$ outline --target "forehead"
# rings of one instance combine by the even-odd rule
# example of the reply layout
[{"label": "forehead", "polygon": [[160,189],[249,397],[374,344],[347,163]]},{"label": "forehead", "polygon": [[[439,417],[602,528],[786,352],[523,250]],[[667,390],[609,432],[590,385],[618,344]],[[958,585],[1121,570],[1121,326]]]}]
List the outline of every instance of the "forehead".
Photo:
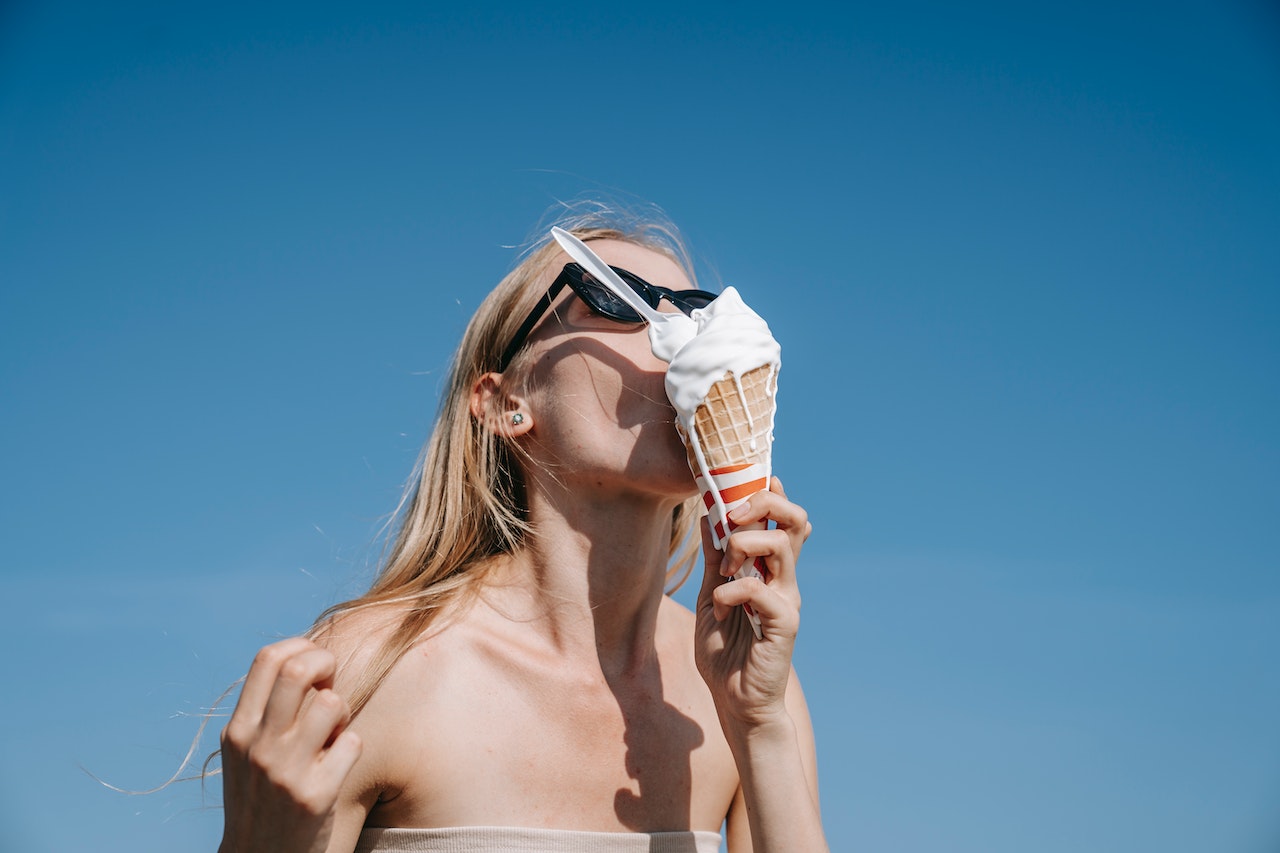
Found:
[{"label": "forehead", "polygon": [[[627,241],[612,239],[589,240],[588,246],[609,265],[622,268],[638,276],[651,284],[675,290],[691,289],[693,286],[679,264],[663,253]],[[561,252],[553,263],[549,279],[553,279],[565,264],[573,259]]]}]

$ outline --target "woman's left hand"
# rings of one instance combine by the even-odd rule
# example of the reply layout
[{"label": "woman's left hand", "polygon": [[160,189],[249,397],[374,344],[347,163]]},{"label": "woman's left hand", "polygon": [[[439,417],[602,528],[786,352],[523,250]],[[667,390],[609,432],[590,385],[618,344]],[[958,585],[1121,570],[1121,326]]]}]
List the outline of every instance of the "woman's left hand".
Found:
[{"label": "woman's left hand", "polygon": [[[779,480],[773,477],[768,491],[757,493],[729,515],[737,525],[774,521],[775,529],[735,530],[729,537],[724,555],[715,548],[704,520],[703,531],[704,578],[697,602],[695,655],[699,671],[710,688],[721,717],[752,725],[785,714],[784,699],[791,671],[791,657],[799,624],[800,596],[796,578],[796,564],[801,548],[813,530],[804,509],[788,500]],[[768,571],[768,582],[754,578],[732,579],[733,571],[760,556]],[[742,605],[748,604],[760,618],[763,638],[757,640]]]}]

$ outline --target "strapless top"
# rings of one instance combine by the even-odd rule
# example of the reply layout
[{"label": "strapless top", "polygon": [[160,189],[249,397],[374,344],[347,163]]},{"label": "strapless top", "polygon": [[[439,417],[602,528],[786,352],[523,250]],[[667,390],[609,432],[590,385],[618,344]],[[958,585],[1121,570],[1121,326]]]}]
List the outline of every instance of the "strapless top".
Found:
[{"label": "strapless top", "polygon": [[505,827],[452,827],[448,828],[367,828],[362,831],[355,853],[719,853],[721,839],[719,833],[707,831],[684,831],[645,833],[575,831]]}]

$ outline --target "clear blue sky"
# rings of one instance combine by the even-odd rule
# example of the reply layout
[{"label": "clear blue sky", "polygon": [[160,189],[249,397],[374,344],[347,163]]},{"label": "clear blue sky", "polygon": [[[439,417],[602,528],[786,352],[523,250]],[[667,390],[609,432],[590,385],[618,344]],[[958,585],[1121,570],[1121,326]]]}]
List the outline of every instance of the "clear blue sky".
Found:
[{"label": "clear blue sky", "polygon": [[819,731],[824,811],[835,851],[1273,851],[1280,845],[1280,48],[1280,12],[1266,0],[1144,2],[755,4],[493,4],[437,10],[428,4],[17,2],[0,5],[0,523],[5,537],[0,720],[0,850],[210,851],[221,825],[193,782],[133,799],[100,788],[80,767],[130,789],[163,782],[187,750],[199,712],[244,670],[258,645],[302,630],[323,607],[359,591],[376,563],[376,535],[429,429],[442,374],[465,320],[555,200],[602,192],[658,203],[688,232],[706,281],[735,284],[771,322],[784,351],[776,468],[817,524],[802,567],[806,604],[798,662]]}]

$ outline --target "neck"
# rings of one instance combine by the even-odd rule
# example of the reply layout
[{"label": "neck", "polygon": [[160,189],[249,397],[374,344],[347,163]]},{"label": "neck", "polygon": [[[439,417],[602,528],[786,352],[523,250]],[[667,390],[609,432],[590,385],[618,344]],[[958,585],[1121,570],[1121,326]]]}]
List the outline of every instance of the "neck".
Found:
[{"label": "neck", "polygon": [[581,659],[596,659],[607,674],[620,674],[640,666],[654,654],[658,612],[663,596],[671,530],[671,515],[677,503],[670,498],[628,494],[599,495],[554,485],[550,488],[530,488],[530,519],[532,532],[524,549],[510,562],[511,583],[503,585],[506,608],[517,611],[510,614],[543,634],[558,654]]}]

